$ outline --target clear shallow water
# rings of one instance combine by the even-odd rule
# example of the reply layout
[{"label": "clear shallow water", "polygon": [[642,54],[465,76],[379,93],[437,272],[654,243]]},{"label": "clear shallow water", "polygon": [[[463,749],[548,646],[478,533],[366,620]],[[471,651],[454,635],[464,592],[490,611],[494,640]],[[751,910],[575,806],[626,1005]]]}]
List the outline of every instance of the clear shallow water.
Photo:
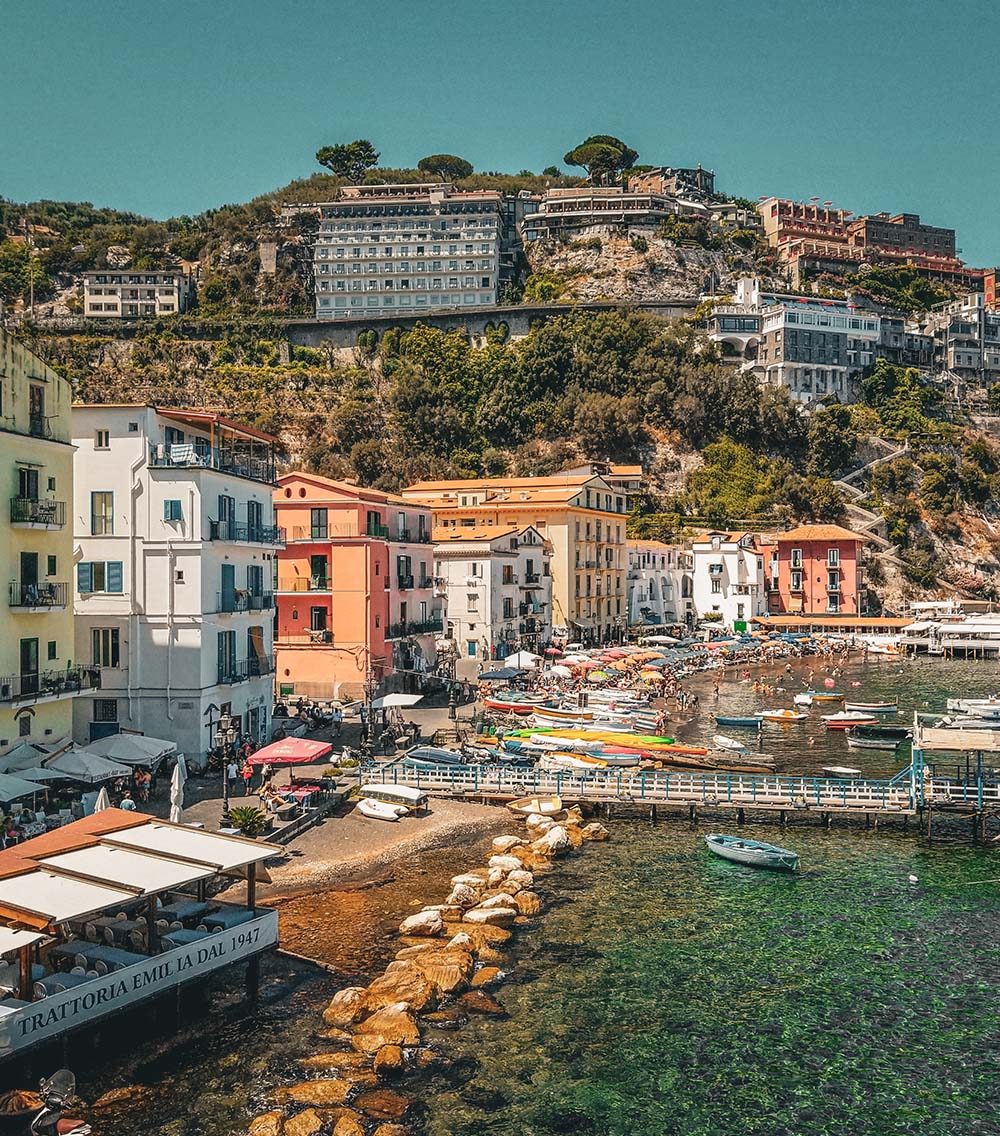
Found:
[{"label": "clear shallow water", "polygon": [[[888,1133],[992,1135],[1000,1124],[1000,1026],[995,993],[1000,977],[1000,895],[997,884],[959,887],[959,882],[998,875],[995,857],[974,850],[924,851],[913,838],[789,829],[780,840],[803,854],[803,871],[793,875],[757,871],[710,858],[698,831],[685,825],[616,825],[614,843],[593,848],[561,872],[555,889],[563,898],[522,942],[512,980],[499,994],[511,1020],[473,1024],[448,1043],[455,1053],[478,1060],[480,1070],[470,1084],[428,1096],[427,1136],[575,1133],[579,1136],[730,1136],[884,1136]],[[775,827],[745,830],[760,839],[777,839]]]}]

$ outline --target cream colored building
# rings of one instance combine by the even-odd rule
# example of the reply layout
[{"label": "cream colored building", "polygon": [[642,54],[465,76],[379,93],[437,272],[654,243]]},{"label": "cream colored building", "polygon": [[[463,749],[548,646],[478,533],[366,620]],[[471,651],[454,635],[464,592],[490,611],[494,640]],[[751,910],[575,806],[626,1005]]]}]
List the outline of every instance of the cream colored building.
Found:
[{"label": "cream colored building", "polygon": [[49,367],[0,328],[0,458],[6,497],[0,515],[0,567],[7,584],[0,631],[0,754],[22,740],[51,742],[71,735],[73,698],[83,690],[94,691],[101,675],[87,664],[79,666],[74,647],[73,588],[73,536],[70,511],[73,494],[73,446],[71,440],[72,385]]},{"label": "cream colored building", "polygon": [[536,478],[503,478],[460,481],[419,482],[403,490],[404,497],[431,505],[435,527],[510,526],[520,532],[532,525],[551,546],[552,604],[552,635],[557,639],[602,641],[623,638],[629,621],[625,585],[625,546],[628,503],[626,494],[599,475],[583,473]]}]

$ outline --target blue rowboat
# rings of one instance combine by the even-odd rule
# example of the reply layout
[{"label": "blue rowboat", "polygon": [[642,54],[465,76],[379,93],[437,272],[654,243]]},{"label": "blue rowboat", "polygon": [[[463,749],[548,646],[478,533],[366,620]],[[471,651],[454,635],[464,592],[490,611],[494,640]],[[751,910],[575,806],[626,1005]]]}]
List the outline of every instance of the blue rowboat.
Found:
[{"label": "blue rowboat", "polygon": [[759,728],[762,720],[760,715],[746,716],[720,716],[716,715],[714,720],[718,725]]},{"label": "blue rowboat", "polygon": [[792,851],[762,842],[717,833],[708,835],[704,839],[712,853],[722,858],[745,865],[772,869],[795,870],[798,865],[798,855]]}]

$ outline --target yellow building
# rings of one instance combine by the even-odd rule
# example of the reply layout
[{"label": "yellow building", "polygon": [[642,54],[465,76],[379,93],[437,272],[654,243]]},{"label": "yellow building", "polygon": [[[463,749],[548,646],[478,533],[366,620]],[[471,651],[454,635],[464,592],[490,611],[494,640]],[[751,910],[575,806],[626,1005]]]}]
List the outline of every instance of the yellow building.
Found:
[{"label": "yellow building", "polygon": [[6,500],[0,500],[0,564],[8,594],[0,597],[0,754],[22,741],[55,742],[72,734],[72,698],[82,690],[99,686],[99,671],[74,665],[73,586],[73,527],[70,513],[73,496],[73,447],[71,443],[71,385],[0,328],[0,463]]},{"label": "yellow building", "polygon": [[629,622],[625,586],[626,493],[603,477],[586,471],[548,477],[416,482],[402,491],[405,498],[430,504],[435,527],[498,525],[515,526],[519,532],[532,525],[551,545],[553,638],[584,639],[599,641],[623,638]]}]

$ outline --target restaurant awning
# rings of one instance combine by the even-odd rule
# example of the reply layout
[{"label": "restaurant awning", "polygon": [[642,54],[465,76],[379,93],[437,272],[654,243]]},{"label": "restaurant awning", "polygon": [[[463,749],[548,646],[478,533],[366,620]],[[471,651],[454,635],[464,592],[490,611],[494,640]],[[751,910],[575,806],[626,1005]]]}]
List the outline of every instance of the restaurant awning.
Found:
[{"label": "restaurant awning", "polygon": [[0,915],[42,926],[83,919],[110,907],[132,902],[137,894],[132,891],[59,875],[40,867],[34,870],[0,879]]},{"label": "restaurant awning", "polygon": [[74,748],[45,761],[45,768],[57,771],[68,779],[80,781],[89,784],[93,784],[121,777],[130,777],[131,767],[104,758],[80,748]]},{"label": "restaurant awning", "polygon": [[333,753],[333,743],[316,741],[298,737],[289,737],[263,747],[248,758],[251,765],[289,765],[318,763]]},{"label": "restaurant awning", "polygon": [[43,787],[37,783],[12,774],[0,774],[0,802],[6,803],[44,791]]},{"label": "restaurant awning", "polygon": [[153,822],[101,836],[101,844],[149,852],[187,861],[192,864],[212,867],[220,873],[263,861],[275,855],[278,850],[273,846],[243,838],[211,834],[181,826]]},{"label": "restaurant awning", "polygon": [[125,733],[117,733],[96,740],[83,747],[84,751],[113,761],[133,766],[154,766],[167,756],[176,752],[178,748],[174,742],[145,735]]},{"label": "restaurant awning", "polygon": [[40,863],[54,869],[70,872],[97,880],[120,883],[138,889],[144,895],[155,894],[210,878],[217,873],[214,868],[154,855],[146,852],[100,844],[44,858]]},{"label": "restaurant awning", "polygon": [[0,956],[19,950],[24,947],[33,945],[46,939],[47,936],[36,931],[20,930],[0,925]]},{"label": "restaurant awning", "polygon": [[394,693],[373,699],[370,707],[375,710],[397,707],[411,707],[422,701],[424,695],[398,693]]}]

